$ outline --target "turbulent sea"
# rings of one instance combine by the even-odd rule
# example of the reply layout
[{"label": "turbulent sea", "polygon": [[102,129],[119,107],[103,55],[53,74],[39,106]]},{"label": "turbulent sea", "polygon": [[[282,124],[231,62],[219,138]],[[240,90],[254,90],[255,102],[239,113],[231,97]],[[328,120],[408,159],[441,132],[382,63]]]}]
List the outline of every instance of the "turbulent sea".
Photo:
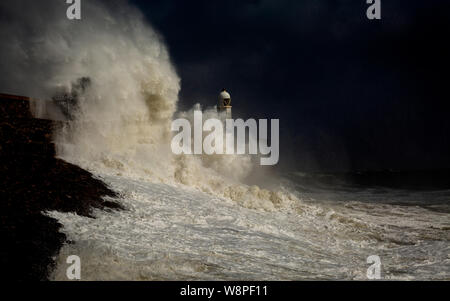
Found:
[{"label": "turbulent sea", "polygon": [[[209,99],[197,99],[189,101],[203,103],[186,112],[180,111],[178,103],[181,81],[172,62],[163,37],[153,29],[141,12],[126,1],[84,1],[82,22],[71,22],[61,10],[61,2],[56,0],[27,1],[17,0],[18,5],[0,4],[0,8],[9,18],[1,19],[0,34],[8,43],[2,49],[2,70],[11,75],[2,80],[4,86],[41,100],[33,110],[36,117],[63,120],[65,124],[53,135],[58,157],[90,171],[119,194],[118,202],[126,209],[118,211],[95,211],[95,219],[57,212],[46,212],[63,224],[62,230],[71,242],[64,246],[57,258],[58,264],[52,275],[52,279],[65,280],[67,255],[80,255],[83,280],[241,280],[366,279],[369,255],[378,255],[381,260],[381,275],[383,279],[450,279],[449,236],[449,191],[435,191],[419,192],[318,184],[305,182],[305,175],[299,173],[275,175],[262,168],[250,156],[174,156],[171,151],[171,123],[176,118],[192,118],[192,110],[202,110],[204,118],[219,118],[217,111],[211,108],[217,101]],[[238,95],[233,100],[233,107],[242,102],[250,103],[256,99],[240,99]]]},{"label": "turbulent sea", "polygon": [[109,212],[97,211],[95,219],[54,212],[48,213],[64,225],[64,232],[74,243],[64,247],[60,255],[59,264],[53,275],[54,279],[65,280],[66,257],[76,253],[82,258],[82,276],[84,280],[291,280],[320,279],[337,280],[348,279],[365,280],[368,266],[366,260],[369,255],[378,255],[381,260],[381,279],[410,280],[450,280],[450,222],[449,191],[434,191],[418,192],[377,188],[319,187],[306,189],[301,183],[301,178],[291,174],[289,181],[297,178],[298,202],[290,207],[269,211],[246,208],[230,200],[184,187],[152,183],[137,179],[99,173],[98,176],[121,195],[120,201],[127,210]]}]

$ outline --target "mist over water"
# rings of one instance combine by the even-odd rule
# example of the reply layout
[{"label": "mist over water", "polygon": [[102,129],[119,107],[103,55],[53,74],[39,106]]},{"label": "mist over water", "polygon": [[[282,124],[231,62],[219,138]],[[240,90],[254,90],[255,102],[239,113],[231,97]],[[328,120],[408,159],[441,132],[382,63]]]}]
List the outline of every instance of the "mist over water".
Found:
[{"label": "mist over water", "polygon": [[[119,212],[96,212],[96,220],[53,211],[48,213],[64,225],[64,231],[75,244],[65,246],[60,255],[59,266],[54,272],[54,279],[64,279],[66,254],[79,254],[83,264],[83,279],[139,280],[164,279],[233,279],[237,280],[290,279],[365,279],[366,257],[377,254],[386,260],[386,276],[395,279],[449,279],[448,250],[448,216],[421,208],[359,202],[360,192],[344,196],[353,200],[349,203],[336,202],[322,193],[305,194],[298,187],[302,180],[286,181],[269,174],[258,178],[259,166],[252,157],[235,155],[207,156],[174,156],[171,151],[171,123],[174,118],[192,118],[192,111],[176,112],[180,82],[163,39],[147,23],[140,12],[123,1],[84,1],[82,20],[77,22],[66,20],[66,6],[59,1],[40,1],[17,1],[13,4],[0,4],[1,11],[7,16],[1,20],[0,37],[12,42],[2,49],[0,67],[12,76],[0,80],[1,91],[28,95],[45,100],[35,112],[38,117],[65,118],[66,124],[54,137],[59,157],[89,170],[117,191],[126,210]],[[68,117],[51,99],[61,94],[77,95]],[[214,109],[205,109],[204,118],[220,118]],[[80,89],[80,79],[87,79],[87,84]]]}]

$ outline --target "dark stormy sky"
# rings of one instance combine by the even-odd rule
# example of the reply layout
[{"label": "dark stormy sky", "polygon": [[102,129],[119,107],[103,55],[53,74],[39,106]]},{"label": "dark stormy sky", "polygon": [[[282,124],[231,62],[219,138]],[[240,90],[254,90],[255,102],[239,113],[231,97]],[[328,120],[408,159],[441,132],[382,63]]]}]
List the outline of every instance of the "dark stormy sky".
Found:
[{"label": "dark stormy sky", "polygon": [[281,128],[280,165],[302,170],[338,170],[429,169],[450,167],[450,99],[448,95],[449,71],[450,3],[446,0],[419,1],[407,0],[382,0],[382,21],[369,21],[366,16],[366,0],[268,0],[186,1],[166,0],[134,1],[166,41],[182,82],[180,100],[182,110],[197,102],[207,105],[215,104],[219,90],[224,86],[232,93],[234,117],[251,118],[279,118]]}]

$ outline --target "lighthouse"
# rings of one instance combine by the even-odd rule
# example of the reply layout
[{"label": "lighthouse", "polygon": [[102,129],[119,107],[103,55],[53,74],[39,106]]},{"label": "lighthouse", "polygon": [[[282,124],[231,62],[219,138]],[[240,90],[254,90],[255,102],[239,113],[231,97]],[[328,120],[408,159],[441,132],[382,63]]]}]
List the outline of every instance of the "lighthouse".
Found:
[{"label": "lighthouse", "polygon": [[221,93],[219,95],[218,112],[220,113],[224,113],[226,117],[226,119],[231,119],[232,117],[232,113],[231,98],[230,94],[225,90],[227,89],[222,89]]}]

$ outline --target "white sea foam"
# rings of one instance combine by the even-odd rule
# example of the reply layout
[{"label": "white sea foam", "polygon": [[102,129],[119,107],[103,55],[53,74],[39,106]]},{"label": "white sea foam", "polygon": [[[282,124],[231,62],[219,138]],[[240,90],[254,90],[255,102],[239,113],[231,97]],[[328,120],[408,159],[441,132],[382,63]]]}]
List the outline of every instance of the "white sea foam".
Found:
[{"label": "white sea foam", "polygon": [[445,228],[449,224],[444,215],[433,215],[426,209],[352,202],[349,206],[304,201],[295,212],[281,210],[270,212],[243,208],[231,200],[219,198],[191,189],[184,189],[165,184],[158,184],[116,176],[102,175],[102,179],[121,195],[120,200],[127,210],[106,212],[96,210],[96,219],[51,211],[49,215],[59,220],[64,226],[63,230],[74,243],[64,247],[58,260],[59,264],[52,277],[57,280],[65,280],[66,256],[77,253],[82,259],[82,280],[294,280],[303,279],[366,279],[366,258],[370,255],[380,255],[383,265],[382,275],[384,279],[448,279],[450,272],[449,243]]}]

